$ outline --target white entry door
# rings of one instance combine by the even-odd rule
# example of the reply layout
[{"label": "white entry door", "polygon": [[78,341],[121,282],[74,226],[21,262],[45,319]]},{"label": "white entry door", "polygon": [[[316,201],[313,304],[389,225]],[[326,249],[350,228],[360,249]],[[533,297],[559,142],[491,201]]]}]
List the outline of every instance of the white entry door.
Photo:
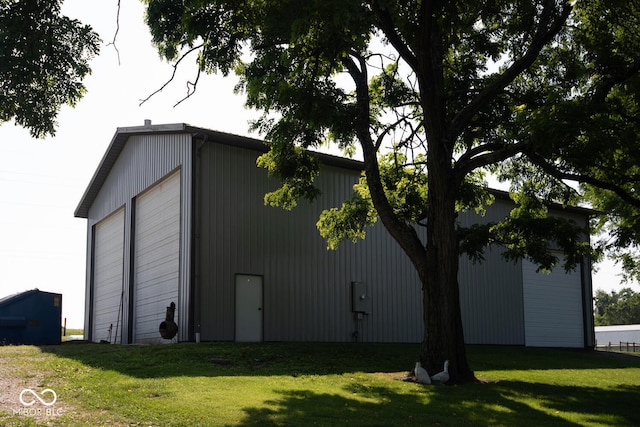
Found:
[{"label": "white entry door", "polygon": [[236,300],[235,333],[236,341],[247,342],[257,342],[262,341],[263,324],[263,314],[262,309],[263,293],[262,276],[241,275],[237,275],[235,284],[236,292]]}]

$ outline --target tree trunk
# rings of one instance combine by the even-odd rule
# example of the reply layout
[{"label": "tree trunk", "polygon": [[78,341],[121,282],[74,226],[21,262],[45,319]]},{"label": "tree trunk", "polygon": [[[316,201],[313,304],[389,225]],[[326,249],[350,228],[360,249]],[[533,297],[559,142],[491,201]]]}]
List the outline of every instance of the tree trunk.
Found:
[{"label": "tree trunk", "polygon": [[436,173],[432,168],[429,178],[429,211],[427,217],[427,236],[425,269],[419,273],[423,288],[423,305],[424,335],[420,353],[420,360],[431,375],[443,370],[444,360],[449,360],[450,383],[460,383],[476,381],[475,377],[467,362],[460,305],[458,276],[459,258],[458,242],[455,227],[457,215],[455,209],[456,193],[455,182],[444,169]]},{"label": "tree trunk", "polygon": [[423,310],[424,336],[420,351],[420,361],[431,375],[442,371],[445,360],[449,361],[450,383],[475,382],[475,377],[467,363],[459,297],[458,276],[459,253],[456,231],[456,197],[459,184],[452,169],[453,147],[446,139],[445,124],[444,82],[442,73],[443,51],[441,44],[432,42],[441,39],[437,26],[430,25],[435,36],[424,35],[423,40],[432,40],[427,45],[434,50],[429,57],[420,57],[420,70],[428,70],[423,77],[418,72],[421,88],[427,88],[423,107],[428,145],[427,169],[428,175],[427,244],[421,241],[415,229],[397,216],[386,197],[379,170],[376,145],[370,136],[370,110],[367,80],[364,61],[360,70],[355,64],[345,63],[356,82],[358,97],[359,112],[356,129],[363,151],[366,177],[373,203],[385,227],[406,253],[419,274],[423,290]]}]

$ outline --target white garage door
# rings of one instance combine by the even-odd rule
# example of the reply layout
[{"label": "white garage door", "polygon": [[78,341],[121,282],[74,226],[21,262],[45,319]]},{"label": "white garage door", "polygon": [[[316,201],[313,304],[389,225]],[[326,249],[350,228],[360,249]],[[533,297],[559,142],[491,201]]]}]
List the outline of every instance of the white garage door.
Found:
[{"label": "white garage door", "polygon": [[530,346],[559,347],[584,347],[584,338],[581,281],[579,268],[566,274],[562,265],[558,265],[551,273],[536,273],[537,266],[530,262],[523,260],[523,289],[525,328],[525,345]]},{"label": "white garage door", "polygon": [[[159,324],[165,320],[166,309],[173,301],[179,306],[178,296],[180,261],[180,173],[176,172],[137,198],[135,215],[134,300],[134,342],[157,342],[161,339],[159,333]],[[178,322],[179,313],[176,312],[175,321]]]},{"label": "white garage door", "polygon": [[[92,341],[108,340],[114,342],[117,330],[118,341],[120,342],[122,326],[122,315],[120,307],[122,294],[123,278],[124,231],[124,207],[95,225],[94,242],[93,298]],[[110,340],[109,331],[112,327],[111,338]]]}]

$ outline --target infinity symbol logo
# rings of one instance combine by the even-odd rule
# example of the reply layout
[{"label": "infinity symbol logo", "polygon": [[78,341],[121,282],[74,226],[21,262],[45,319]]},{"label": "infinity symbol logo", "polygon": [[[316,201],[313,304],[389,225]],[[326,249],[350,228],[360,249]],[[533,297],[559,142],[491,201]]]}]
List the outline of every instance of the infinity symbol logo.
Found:
[{"label": "infinity symbol logo", "polygon": [[[25,406],[30,406],[34,404],[38,401],[42,404],[46,406],[51,406],[55,404],[57,400],[57,395],[54,390],[50,389],[46,389],[41,392],[41,394],[44,398],[45,393],[49,393],[53,395],[53,399],[51,402],[47,402],[37,394],[37,393],[30,389],[25,389],[20,393],[19,398],[20,402]],[[25,401],[23,397],[26,394],[31,394],[36,400]]]}]

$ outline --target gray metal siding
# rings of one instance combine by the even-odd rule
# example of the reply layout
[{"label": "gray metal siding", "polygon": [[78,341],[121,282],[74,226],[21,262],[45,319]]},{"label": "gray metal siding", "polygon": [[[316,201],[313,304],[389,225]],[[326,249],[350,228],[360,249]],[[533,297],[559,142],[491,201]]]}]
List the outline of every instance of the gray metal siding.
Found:
[{"label": "gray metal siding", "polygon": [[337,205],[350,195],[359,175],[356,171],[325,167],[318,179],[318,185],[324,192],[313,204],[303,201],[291,212],[263,205],[263,195],[276,187],[276,183],[268,179],[265,170],[256,167],[258,152],[210,143],[203,146],[199,156],[201,160],[198,219],[200,240],[199,248],[201,333],[204,340],[234,340],[234,277],[236,273],[264,276],[264,339],[270,341],[350,341],[357,326],[351,309],[351,281],[366,282],[372,301],[372,311],[359,322],[359,339],[366,341],[397,341],[416,342],[422,338],[421,303],[421,288],[417,275],[407,259],[380,224],[369,232],[366,240],[353,244],[347,242],[337,251],[328,251],[315,226],[322,209]]},{"label": "gray metal siding", "polygon": [[562,266],[558,265],[550,272],[536,272],[537,266],[528,261],[523,261],[525,326],[526,346],[558,347],[585,347],[581,284],[581,276],[579,271],[565,272]]},{"label": "gray metal siding", "polygon": [[[583,315],[590,312],[590,298],[584,299],[583,294],[591,295],[590,273],[583,277],[580,270],[566,274],[558,267],[551,276],[535,273],[535,268],[529,261],[506,262],[501,256],[503,249],[499,247],[491,247],[485,253],[485,261],[475,265],[465,259],[461,262],[459,277],[461,306],[466,343],[567,346],[578,347],[589,344],[592,340],[589,325],[593,317]],[[466,212],[460,215],[460,225],[467,226],[476,223],[497,222],[509,215],[514,206],[512,201],[499,198],[488,210],[485,217]],[[553,215],[574,220],[580,225],[584,225],[585,218],[582,214],[552,210]],[[555,283],[549,284],[548,278],[552,278]]]},{"label": "gray metal siding", "polygon": [[[465,341],[470,344],[489,344],[523,345],[525,341],[524,330],[524,322],[522,268],[522,262],[508,263],[501,257],[502,248],[494,246],[487,249],[484,254],[485,260],[480,263],[474,263],[465,256],[461,258],[459,274],[460,297]],[[469,226],[475,223],[497,222],[505,218],[514,207],[513,203],[498,198],[483,217],[469,212],[459,214],[459,221],[462,226]]]},{"label": "gray metal siding", "polygon": [[524,344],[524,320],[523,305],[521,263],[506,263],[501,257],[501,248],[491,248],[485,254],[485,261],[476,265],[469,261],[460,263],[459,280],[461,305],[465,342],[469,344],[486,344],[519,345]]},{"label": "gray metal siding", "polygon": [[[293,212],[263,206],[263,194],[278,187],[255,162],[263,146],[257,141],[200,129],[172,125],[167,127],[125,129],[118,133],[75,214],[88,218],[87,296],[90,295],[94,225],[123,206],[125,217],[123,271],[125,330],[132,332],[133,260],[131,249],[135,244],[132,235],[135,213],[134,198],[178,169],[182,177],[180,187],[179,304],[176,311],[181,339],[189,339],[192,325],[204,340],[234,340],[235,303],[234,278],[236,274],[258,275],[264,278],[264,340],[349,341],[358,329],[358,340],[418,342],[422,337],[422,293],[417,275],[405,255],[380,224],[369,230],[367,239],[354,244],[347,242],[337,251],[328,251],[315,226],[321,210],[338,205],[350,195],[359,175],[360,164],[323,156],[324,166],[317,183],[324,193],[313,205],[303,201]],[[522,263],[508,264],[500,258],[500,248],[490,248],[483,264],[475,265],[462,257],[459,277],[465,339],[470,343],[525,344]],[[358,321],[351,311],[351,282],[365,282],[371,302],[371,312]],[[462,224],[499,220],[508,215],[514,204],[502,194],[485,217],[464,213],[458,218]],[[590,273],[583,271],[583,313],[590,313]],[[193,134],[209,141],[199,141],[200,153],[195,156],[198,167],[193,166]],[[587,212],[573,208],[568,214],[581,222],[585,220]],[[86,330],[90,330],[92,301],[87,297]],[[592,316],[584,315],[586,324],[592,324]],[[587,342],[591,339],[587,327],[584,333]],[[197,251],[192,260],[191,247]],[[192,217],[197,228],[192,231]]]},{"label": "gray metal siding", "polygon": [[640,325],[636,324],[634,325],[620,325],[598,326],[595,327],[595,334],[597,341],[597,345],[600,346],[609,345],[609,344],[618,346],[621,342],[630,343],[640,343]]},{"label": "gray metal siding", "polygon": [[[192,182],[191,178],[192,164],[192,138],[190,134],[183,134],[155,134],[130,136],[128,140],[88,211],[88,230],[92,229],[93,225],[121,207],[125,206],[125,245],[124,265],[128,266],[131,262],[130,248],[132,243],[133,199],[139,194],[167,175],[179,168],[184,177],[189,177],[181,181],[181,225],[182,245],[180,255],[182,265],[179,284],[180,304],[177,308],[177,313],[189,313],[189,295],[191,271],[190,267],[191,251],[190,239],[191,233],[191,224]],[[129,315],[132,302],[130,299],[132,283],[130,269],[124,268],[124,314],[123,324],[124,330],[130,330],[132,323]],[[188,316],[180,316],[179,333],[181,337],[187,337],[189,329]],[[91,270],[91,257],[87,256],[87,295],[90,296]],[[88,233],[87,247],[92,248],[91,233]],[[92,305],[87,302],[87,309]],[[89,321],[85,319],[86,327]]]}]

